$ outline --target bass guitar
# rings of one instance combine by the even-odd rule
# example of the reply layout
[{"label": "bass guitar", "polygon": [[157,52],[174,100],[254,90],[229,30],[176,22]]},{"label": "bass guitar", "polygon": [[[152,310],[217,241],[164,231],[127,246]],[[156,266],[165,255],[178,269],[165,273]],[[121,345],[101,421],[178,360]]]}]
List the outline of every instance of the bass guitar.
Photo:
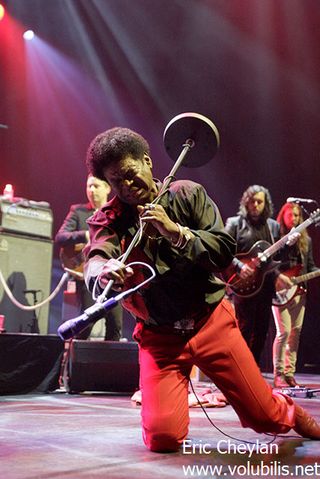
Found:
[{"label": "bass guitar", "polygon": [[300,264],[282,273],[291,279],[293,286],[289,288],[277,290],[271,304],[275,306],[284,306],[288,304],[296,295],[301,294],[305,294],[306,290],[303,286],[299,285],[299,284],[310,280],[320,276],[320,269],[318,270],[301,275],[298,275],[301,269]]},{"label": "bass guitar", "polygon": [[316,224],[320,222],[320,209],[317,209],[303,222],[273,244],[271,244],[266,241],[261,240],[255,243],[247,253],[240,253],[235,256],[243,263],[246,264],[252,268],[254,272],[250,277],[244,279],[240,277],[233,265],[230,266],[221,274],[227,286],[227,291],[241,297],[251,297],[258,293],[262,287],[266,275],[276,269],[280,262],[272,260],[272,256],[285,246],[290,236],[294,233],[299,233],[312,224]]}]

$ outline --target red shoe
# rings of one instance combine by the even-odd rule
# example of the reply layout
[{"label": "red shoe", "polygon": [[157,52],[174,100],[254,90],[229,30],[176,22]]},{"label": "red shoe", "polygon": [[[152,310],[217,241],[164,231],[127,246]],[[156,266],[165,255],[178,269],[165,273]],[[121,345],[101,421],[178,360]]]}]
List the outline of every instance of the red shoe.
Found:
[{"label": "red shoe", "polygon": [[320,440],[320,426],[314,418],[305,410],[301,407],[295,403],[295,425],[293,428],[299,435],[303,437],[308,438],[315,440]]}]

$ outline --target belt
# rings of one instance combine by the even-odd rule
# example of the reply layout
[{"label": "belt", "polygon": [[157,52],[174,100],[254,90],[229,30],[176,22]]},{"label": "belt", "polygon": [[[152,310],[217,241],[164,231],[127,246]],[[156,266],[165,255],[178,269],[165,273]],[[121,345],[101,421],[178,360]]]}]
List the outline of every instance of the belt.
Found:
[{"label": "belt", "polygon": [[212,312],[214,308],[213,305],[207,304],[205,308],[190,317],[184,318],[180,320],[175,321],[171,326],[167,324],[163,325],[158,324],[153,318],[150,318],[146,321],[142,321],[148,329],[158,330],[165,333],[176,334],[183,336],[189,336],[194,333],[195,327],[198,323],[207,318]]}]

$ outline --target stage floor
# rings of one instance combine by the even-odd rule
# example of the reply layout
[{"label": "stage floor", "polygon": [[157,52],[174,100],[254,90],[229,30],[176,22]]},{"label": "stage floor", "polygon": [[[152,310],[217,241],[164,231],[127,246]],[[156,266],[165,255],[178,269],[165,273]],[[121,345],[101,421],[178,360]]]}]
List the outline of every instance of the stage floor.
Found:
[{"label": "stage floor", "polygon": [[[162,478],[172,479],[189,477],[212,478],[295,477],[320,476],[320,442],[300,438],[295,433],[277,438],[272,444],[266,445],[272,438],[241,427],[235,414],[230,406],[205,409],[210,418],[223,433],[215,430],[201,409],[190,408],[190,442],[183,452],[167,454],[150,453],[142,443],[140,426],[140,407],[131,401],[129,396],[124,396],[90,392],[77,395],[69,395],[60,390],[49,394],[0,396],[1,409],[0,438],[1,477],[8,479],[34,479],[57,478],[71,479],[92,478],[137,478],[141,479]],[[309,398],[295,398],[298,402],[320,421],[320,392]],[[320,375],[296,375],[299,381],[315,389],[320,388]],[[253,444],[249,444],[247,453],[243,453],[246,440],[258,445],[258,451],[252,451]],[[271,382],[271,375],[265,375],[266,379]],[[198,446],[193,450],[191,443]]]}]

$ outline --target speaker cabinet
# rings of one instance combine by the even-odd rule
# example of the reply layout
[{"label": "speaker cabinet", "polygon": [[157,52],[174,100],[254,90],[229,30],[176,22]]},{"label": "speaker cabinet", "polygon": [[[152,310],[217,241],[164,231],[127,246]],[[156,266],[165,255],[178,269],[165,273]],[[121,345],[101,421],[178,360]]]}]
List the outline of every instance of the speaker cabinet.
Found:
[{"label": "speaker cabinet", "polygon": [[7,333],[5,334],[0,334],[0,395],[7,394],[25,394],[31,392],[48,392],[53,391],[59,387],[59,376],[61,363],[63,352],[63,343],[58,336],[51,335],[19,334]]},{"label": "speaker cabinet", "polygon": [[[53,242],[49,240],[20,235],[17,235],[5,232],[0,232],[0,269],[8,286],[16,300],[21,304],[31,306],[47,298],[50,294],[52,261]],[[0,314],[5,315],[5,331],[13,333],[34,333],[47,334],[48,330],[48,325],[49,303],[42,307],[33,311],[26,311],[14,305],[4,290],[2,283],[0,283]]]},{"label": "speaker cabinet", "polygon": [[68,392],[73,393],[88,391],[99,391],[131,393],[135,391],[139,386],[138,344],[131,342],[125,342],[78,340],[74,340],[69,343],[69,355],[64,374],[64,386]]}]

